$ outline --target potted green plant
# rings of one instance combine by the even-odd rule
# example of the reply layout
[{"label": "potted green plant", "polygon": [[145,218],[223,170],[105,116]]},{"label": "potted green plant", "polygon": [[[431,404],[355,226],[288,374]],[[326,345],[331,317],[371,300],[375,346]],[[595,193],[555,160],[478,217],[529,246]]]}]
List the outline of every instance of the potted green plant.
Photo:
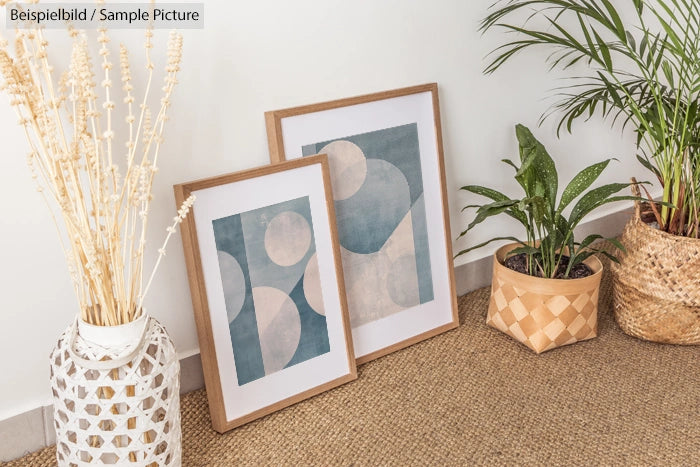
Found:
[{"label": "potted green plant", "polygon": [[[487,317],[487,323],[523,343],[537,353],[560,346],[595,337],[597,333],[597,312],[599,288],[603,266],[593,253],[599,252],[617,261],[610,253],[593,247],[593,242],[604,237],[593,233],[579,242],[575,240],[574,229],[588,213],[607,203],[636,198],[629,196],[612,196],[631,185],[627,183],[614,183],[601,186],[584,193],[610,163],[610,159],[591,165],[580,172],[567,184],[557,202],[558,178],[555,164],[544,147],[525,126],[516,125],[516,134],[520,149],[520,166],[510,160],[503,161],[515,169],[515,179],[525,192],[521,199],[511,198],[493,189],[474,185],[465,186],[460,189],[488,198],[491,202],[481,205],[467,205],[465,209],[476,208],[475,217],[459,238],[463,237],[474,227],[490,217],[505,214],[519,221],[525,229],[526,235],[524,241],[512,236],[496,237],[480,244],[460,251],[457,256],[499,240],[513,241],[495,252],[491,295]],[[567,218],[563,210],[577,200]],[[622,248],[616,239],[607,239],[616,246]]]},{"label": "potted green plant", "polygon": [[660,202],[655,202],[645,189],[648,201],[639,206],[634,217],[626,227],[621,240],[627,250],[619,265],[613,265],[615,309],[616,319],[626,333],[649,340],[687,344],[700,344],[700,200],[700,60],[700,3],[688,0],[635,0],[616,6],[610,0],[509,0],[495,3],[481,24],[481,31],[497,29],[509,32],[508,39],[493,52],[485,73],[493,73],[520,51],[541,45],[553,51],[547,58],[550,67],[577,71],[558,91],[559,99],[543,117],[559,113],[558,129],[571,131],[573,122],[580,118],[587,119],[597,113],[622,126],[632,125],[637,135],[637,160],[655,175],[664,191]]}]

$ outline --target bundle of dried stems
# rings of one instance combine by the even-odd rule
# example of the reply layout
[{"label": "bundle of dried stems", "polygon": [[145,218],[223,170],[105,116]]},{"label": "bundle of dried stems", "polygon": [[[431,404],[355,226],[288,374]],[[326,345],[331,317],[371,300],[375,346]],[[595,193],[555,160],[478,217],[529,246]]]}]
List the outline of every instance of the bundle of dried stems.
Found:
[{"label": "bundle of dried stems", "polygon": [[[114,121],[119,118],[113,88],[113,67],[107,29],[98,29],[99,72],[94,72],[86,33],[68,27],[72,47],[69,68],[58,79],[49,59],[49,44],[41,28],[15,30],[13,52],[7,40],[0,36],[0,71],[4,79],[1,87],[8,95],[29,143],[27,161],[38,190],[46,201],[59,231],[70,274],[79,302],[82,319],[89,323],[104,326],[123,324],[138,318],[143,312],[142,306],[169,239],[189,211],[194,197],[184,202],[170,227],[150,275],[144,275],[144,254],[148,216],[165,123],[182,56],[182,36],[172,31],[169,36],[163,93],[159,109],[154,118],[147,103],[154,78],[154,65],[151,59],[153,30],[145,32],[145,62],[147,80],[143,97],[136,101],[127,48],[122,44],[119,48],[119,64],[125,125],[125,152],[115,142]],[[0,0],[0,8],[9,2]],[[62,218],[62,229],[56,218]],[[57,217],[52,206],[60,213]]]}]

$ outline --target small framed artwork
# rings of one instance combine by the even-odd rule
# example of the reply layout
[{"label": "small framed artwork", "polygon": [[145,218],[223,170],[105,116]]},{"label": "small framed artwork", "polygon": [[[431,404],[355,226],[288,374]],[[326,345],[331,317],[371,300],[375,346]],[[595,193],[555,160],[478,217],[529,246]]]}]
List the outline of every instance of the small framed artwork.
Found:
[{"label": "small framed artwork", "polygon": [[265,113],[271,160],[275,163],[287,160],[301,160],[319,152],[328,155],[354,348],[358,363],[368,361],[458,326],[458,319],[441,137],[437,84],[418,86]]},{"label": "small framed artwork", "polygon": [[193,209],[182,225],[183,243],[213,426],[220,433],[356,378],[356,372],[333,207],[328,162],[325,154],[174,186],[178,206],[193,193],[197,197]]}]

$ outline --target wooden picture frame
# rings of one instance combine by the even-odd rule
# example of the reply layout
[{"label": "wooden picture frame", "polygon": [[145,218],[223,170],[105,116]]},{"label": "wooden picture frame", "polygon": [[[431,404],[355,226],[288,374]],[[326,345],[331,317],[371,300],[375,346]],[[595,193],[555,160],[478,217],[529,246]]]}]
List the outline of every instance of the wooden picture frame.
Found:
[{"label": "wooden picture frame", "polygon": [[459,326],[441,132],[437,83],[423,85],[269,112],[265,116],[271,161],[300,160],[315,152],[327,153],[329,158],[354,346],[358,365]]},{"label": "wooden picture frame", "polygon": [[178,206],[193,193],[197,198],[192,210],[182,225],[183,244],[213,428],[221,433],[357,378],[333,207],[328,162],[325,154],[312,157],[191,182],[174,186]]}]

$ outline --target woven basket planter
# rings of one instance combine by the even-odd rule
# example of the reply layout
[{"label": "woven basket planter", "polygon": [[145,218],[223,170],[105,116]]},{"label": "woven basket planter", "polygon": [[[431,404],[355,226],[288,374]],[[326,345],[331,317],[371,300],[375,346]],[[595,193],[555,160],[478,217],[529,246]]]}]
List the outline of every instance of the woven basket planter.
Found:
[{"label": "woven basket planter", "polygon": [[163,327],[153,318],[144,317],[123,326],[99,327],[76,322],[63,333],[50,357],[56,435],[57,439],[56,453],[59,466],[107,465],[153,466],[181,466],[181,443],[179,397],[179,363],[173,344]]},{"label": "woven basket planter", "polygon": [[507,268],[503,264],[508,252],[520,245],[510,244],[502,247],[495,253],[491,293],[486,323],[516,339],[538,354],[558,347],[597,337],[597,319],[599,288],[603,267],[600,261],[593,255],[584,261],[594,271],[593,275],[579,279],[552,279],[540,278],[522,274]]},{"label": "woven basket planter", "polygon": [[614,311],[616,321],[624,332],[635,337],[655,342],[679,344],[700,344],[700,240],[672,235],[652,227],[641,220],[639,205],[633,217],[625,227],[621,240],[627,251],[620,259],[620,265],[612,264]]}]

